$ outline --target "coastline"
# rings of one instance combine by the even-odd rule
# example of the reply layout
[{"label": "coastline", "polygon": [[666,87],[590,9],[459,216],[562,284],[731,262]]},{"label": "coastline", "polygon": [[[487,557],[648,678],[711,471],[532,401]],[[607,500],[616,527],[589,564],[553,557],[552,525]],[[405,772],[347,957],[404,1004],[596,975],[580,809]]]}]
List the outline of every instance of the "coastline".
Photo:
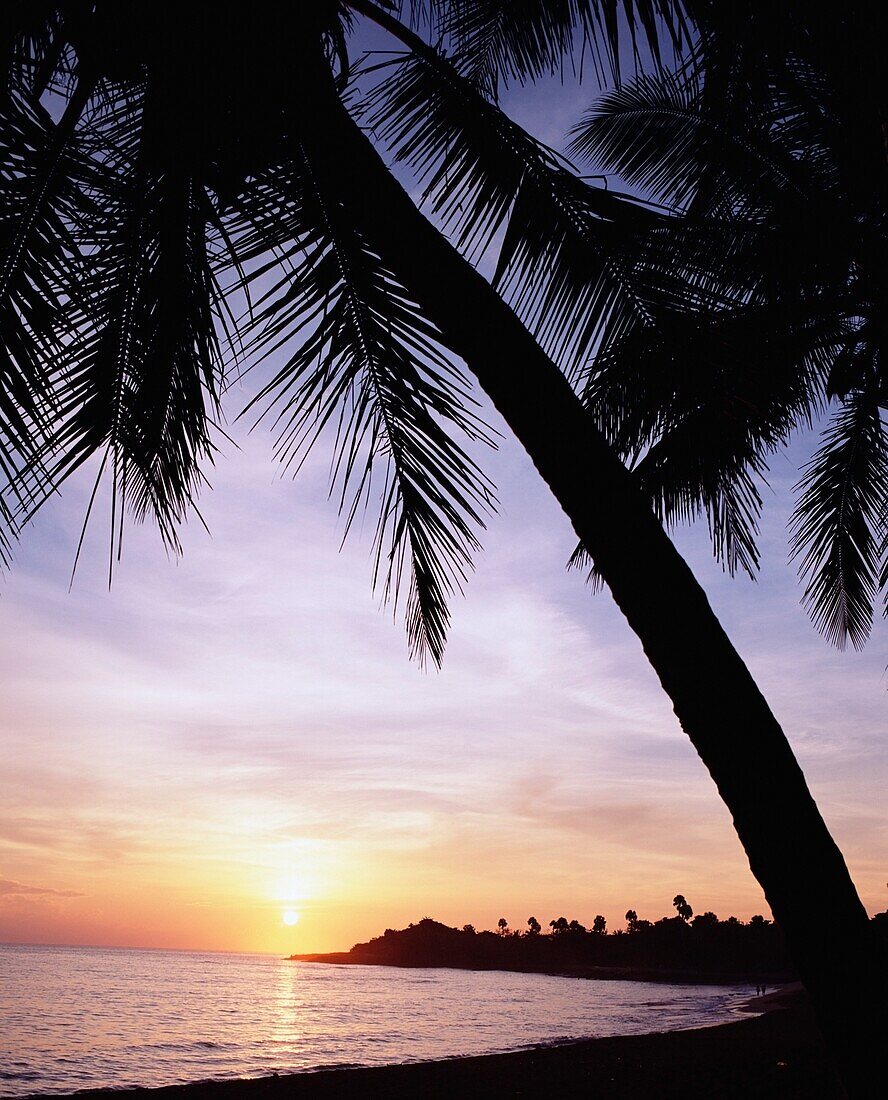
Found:
[{"label": "coastline", "polygon": [[505,1053],[367,1068],[322,1069],[254,1079],[200,1082],[153,1088],[84,1090],[67,1096],[83,1100],[240,1100],[321,1100],[358,1097],[374,1100],[459,1097],[527,1097],[556,1098],[598,1096],[612,1100],[690,1100],[719,1097],[764,1100],[835,1100],[841,1095],[817,1032],[804,993],[795,987],[751,999],[740,1010],[757,1014],[726,1023],[688,1030],[584,1040]]},{"label": "coastline", "polygon": [[[660,968],[597,966],[568,963],[562,966],[522,964],[504,965],[496,960],[487,965],[481,962],[463,963],[456,961],[439,962],[434,960],[397,962],[369,954],[357,955],[349,951],[317,954],[296,954],[286,957],[286,961],[338,966],[374,966],[401,969],[447,969],[537,974],[592,980],[613,981],[632,981],[673,984],[716,985],[723,986],[744,985],[752,987],[756,984],[756,976],[737,972],[709,972],[697,970],[671,970]],[[795,977],[787,973],[765,973],[763,976],[768,986],[785,986],[797,983]]]}]

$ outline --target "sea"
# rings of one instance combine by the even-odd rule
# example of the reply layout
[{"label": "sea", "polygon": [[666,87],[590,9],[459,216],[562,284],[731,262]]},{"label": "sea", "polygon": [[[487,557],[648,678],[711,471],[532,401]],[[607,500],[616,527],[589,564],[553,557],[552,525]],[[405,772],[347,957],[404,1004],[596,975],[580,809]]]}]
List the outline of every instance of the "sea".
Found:
[{"label": "sea", "polygon": [[750,990],[727,987],[591,980],[505,972],[348,966],[294,962],[266,955],[0,944],[0,1097],[66,1093],[85,1088],[151,1086],[215,1079],[245,1078],[333,1067],[370,1066],[508,1051],[584,1038],[700,1027],[734,1018]]}]

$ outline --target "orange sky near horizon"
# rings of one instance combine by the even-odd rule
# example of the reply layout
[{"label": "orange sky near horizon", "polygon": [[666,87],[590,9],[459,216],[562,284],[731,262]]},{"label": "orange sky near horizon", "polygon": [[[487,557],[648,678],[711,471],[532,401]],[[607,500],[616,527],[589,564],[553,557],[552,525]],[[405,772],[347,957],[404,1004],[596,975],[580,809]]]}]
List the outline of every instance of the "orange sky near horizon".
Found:
[{"label": "orange sky near horizon", "polygon": [[[0,881],[0,940],[281,953],[341,950],[360,940],[429,915],[450,924],[492,928],[504,914],[512,926],[522,927],[531,913],[545,923],[561,914],[590,924],[595,913],[604,912],[611,928],[622,925],[627,907],[651,919],[671,912],[671,898],[681,889],[699,909],[713,908],[723,916],[766,911],[729,830],[705,844],[707,866],[687,855],[701,840],[699,828],[677,826],[669,833],[674,852],[662,850],[627,861],[619,846],[601,835],[594,851],[584,850],[579,832],[542,827],[531,844],[509,857],[513,831],[522,830],[523,814],[503,807],[492,822],[480,823],[475,843],[445,818],[436,826],[432,815],[413,844],[396,837],[313,846],[287,856],[285,849],[272,854],[265,832],[241,833],[237,851],[204,849],[199,853],[144,852],[134,859],[128,855],[75,870],[52,860],[34,861],[41,886],[30,893],[15,894],[15,882]],[[306,868],[303,886],[292,890],[273,865]],[[264,853],[268,862],[252,865],[244,846]],[[296,926],[285,925],[285,913],[299,914]],[[632,806],[613,807],[611,811],[632,813]],[[82,890],[65,889],[74,880]]]}]

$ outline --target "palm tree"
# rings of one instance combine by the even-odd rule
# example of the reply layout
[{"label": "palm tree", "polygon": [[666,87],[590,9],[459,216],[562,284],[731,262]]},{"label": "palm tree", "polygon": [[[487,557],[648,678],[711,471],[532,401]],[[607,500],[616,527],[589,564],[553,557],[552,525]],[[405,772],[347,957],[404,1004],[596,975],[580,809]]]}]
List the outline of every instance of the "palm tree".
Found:
[{"label": "palm tree", "polygon": [[[724,529],[726,565],[755,571],[755,522],[762,503],[754,479],[797,426],[827,416],[820,448],[805,467],[793,521],[792,553],[806,582],[803,600],[816,626],[836,645],[862,647],[872,628],[874,604],[881,589],[888,601],[888,428],[881,413],[888,405],[888,373],[882,337],[888,170],[883,131],[875,115],[883,60],[867,51],[872,26],[850,10],[818,16],[778,4],[766,17],[733,23],[730,12],[715,10],[700,56],[676,71],[637,77],[602,98],[577,128],[573,149],[601,170],[615,171],[675,215],[623,242],[621,259],[645,289],[646,317],[603,340],[586,372],[581,389],[589,409],[655,502],[694,504],[707,510],[711,526]],[[730,55],[717,46],[728,38],[722,19],[730,21]],[[697,482],[696,500],[687,492]]]},{"label": "palm tree", "polygon": [[[492,489],[462,444],[487,437],[450,351],[465,361],[545,478],[642,645],[730,810],[754,872],[782,926],[851,1090],[860,1091],[881,1016],[865,912],[782,731],[647,500],[565,376],[603,336],[631,323],[640,299],[612,244],[654,216],[643,206],[586,184],[497,110],[498,82],[531,77],[558,64],[579,22],[603,44],[597,59],[617,64],[621,12],[657,54],[657,19],[673,9],[659,0],[541,5],[464,2],[429,6],[473,65],[455,66],[384,9],[362,0],[301,5],[296,27],[278,3],[261,4],[244,28],[241,5],[192,2],[177,6],[174,29],[157,19],[155,5],[69,2],[5,6],[0,41],[6,50],[0,181],[3,366],[0,370],[0,457],[10,486],[3,500],[12,533],[67,477],[94,455],[111,486],[114,548],[118,553],[125,515],[154,518],[172,548],[210,461],[228,359],[244,344],[257,356],[283,349],[284,364],[262,393],[278,423],[281,458],[296,463],[325,428],[334,436],[336,485],[348,521],[379,496],[375,576],[396,601],[407,576],[406,620],[413,652],[440,662],[448,620],[447,598],[465,577]],[[458,249],[417,210],[345,105],[345,32],[354,12],[371,17],[408,47],[395,82],[383,80],[362,106],[362,119],[428,180],[429,196]],[[477,254],[505,226],[500,282],[526,324],[460,253]],[[815,915],[824,889],[831,893],[842,934],[825,957]],[[550,274],[543,284],[521,280],[544,261]],[[585,323],[559,332],[580,302]],[[678,42],[684,27],[675,17],[668,25]],[[387,471],[377,491],[370,482],[381,466]]]}]

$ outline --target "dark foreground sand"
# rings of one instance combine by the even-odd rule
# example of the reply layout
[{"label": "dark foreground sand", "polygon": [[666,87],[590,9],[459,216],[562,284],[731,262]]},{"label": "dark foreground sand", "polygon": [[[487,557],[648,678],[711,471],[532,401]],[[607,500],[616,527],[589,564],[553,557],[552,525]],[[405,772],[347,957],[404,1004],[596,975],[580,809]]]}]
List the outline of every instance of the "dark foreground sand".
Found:
[{"label": "dark foreground sand", "polygon": [[592,1100],[660,1100],[702,1098],[726,1098],[819,1100],[841,1096],[803,996],[776,993],[750,1003],[753,1008],[768,1008],[765,1015],[746,1018],[724,1025],[673,1033],[599,1039],[515,1053],[367,1069],[330,1070],[242,1081],[203,1083],[154,1089],[79,1092],[78,1100],[270,1100],[310,1100],[333,1097],[366,1100],[494,1097],[553,1098],[583,1097]]}]

